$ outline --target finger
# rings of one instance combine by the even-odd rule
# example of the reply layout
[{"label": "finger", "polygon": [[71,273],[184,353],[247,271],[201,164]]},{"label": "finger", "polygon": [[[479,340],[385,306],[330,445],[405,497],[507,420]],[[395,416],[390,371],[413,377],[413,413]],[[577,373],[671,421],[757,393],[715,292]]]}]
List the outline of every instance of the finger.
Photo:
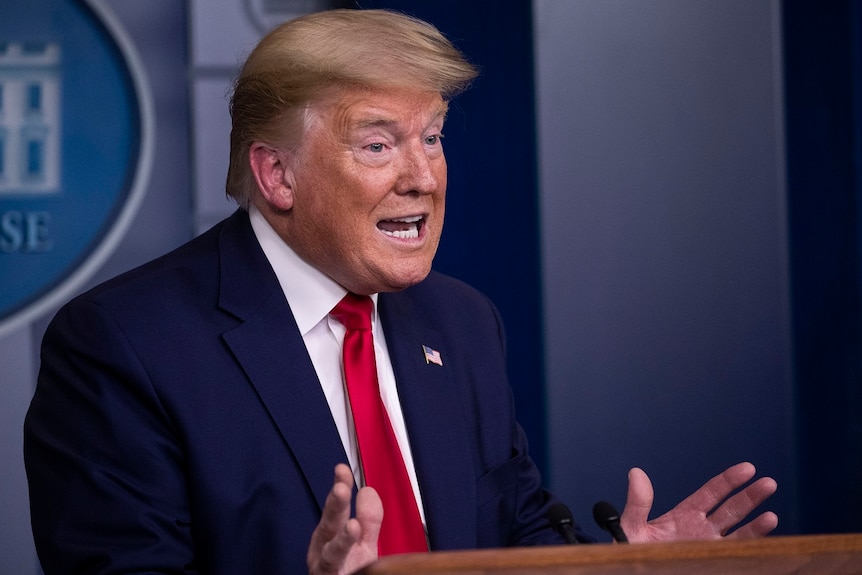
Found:
[{"label": "finger", "polygon": [[328,538],[334,536],[347,522],[350,516],[350,504],[353,486],[353,476],[349,467],[343,464],[338,464],[335,469],[335,476],[333,486],[326,499],[319,527],[323,535]]},{"label": "finger", "polygon": [[645,528],[654,500],[654,492],[652,484],[646,473],[638,468],[634,468],[629,471],[628,478],[628,488],[626,504],[620,518],[624,530],[631,536],[637,537],[636,533]]},{"label": "finger", "polygon": [[356,517],[361,529],[361,533],[360,537],[362,542],[371,548],[376,549],[380,530],[384,514],[382,502],[376,490],[370,487],[365,487],[359,490],[356,500]]},{"label": "finger", "polygon": [[344,568],[351,550],[361,537],[361,528],[359,522],[355,519],[349,519],[338,533],[324,544],[320,552],[318,561],[310,572],[317,574],[336,574],[344,572]]},{"label": "finger", "polygon": [[353,477],[349,467],[343,464],[336,465],[333,486],[327,496],[320,521],[312,534],[308,555],[309,564],[316,563],[322,556],[325,545],[344,530],[350,518],[350,504],[353,486]]},{"label": "finger", "polygon": [[705,515],[712,511],[734,491],[752,479],[756,473],[756,469],[751,463],[743,462],[733,466],[711,479],[679,504],[678,508],[691,508]]},{"label": "finger", "polygon": [[765,512],[747,524],[741,527],[726,537],[729,539],[746,539],[762,537],[766,536],[776,528],[778,524],[778,516],[772,512]]},{"label": "finger", "polygon": [[716,527],[720,533],[724,534],[743,520],[759,505],[777,491],[777,484],[773,478],[765,477],[757,480],[729,498],[713,511],[708,518]]}]

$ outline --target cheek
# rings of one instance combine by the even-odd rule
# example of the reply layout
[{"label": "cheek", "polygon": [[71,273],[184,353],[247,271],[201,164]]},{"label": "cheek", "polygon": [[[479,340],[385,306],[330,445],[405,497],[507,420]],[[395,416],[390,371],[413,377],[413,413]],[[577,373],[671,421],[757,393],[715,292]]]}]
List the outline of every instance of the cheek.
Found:
[{"label": "cheek", "polygon": [[434,198],[435,208],[439,213],[440,216],[442,216],[444,211],[447,188],[447,183],[445,169],[441,179],[438,180],[440,183],[438,187],[438,191],[434,194]]},{"label": "cheek", "polygon": [[437,183],[437,192],[435,195],[435,202],[442,204],[445,199],[447,188],[447,168],[445,159],[441,161],[441,165],[435,172],[435,176]]},{"label": "cheek", "polygon": [[[299,192],[303,197],[308,210],[314,217],[324,220],[316,222],[319,226],[336,225],[335,220],[344,220],[343,215],[355,209],[354,199],[351,190],[350,178],[329,167],[320,168],[310,177],[303,180],[299,186]],[[350,223],[341,221],[342,224]]]}]

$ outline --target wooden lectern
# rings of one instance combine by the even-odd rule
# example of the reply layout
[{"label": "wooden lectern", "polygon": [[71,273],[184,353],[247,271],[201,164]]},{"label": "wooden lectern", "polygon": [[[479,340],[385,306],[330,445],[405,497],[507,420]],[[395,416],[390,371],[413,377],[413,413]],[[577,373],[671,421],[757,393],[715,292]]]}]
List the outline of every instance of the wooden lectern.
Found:
[{"label": "wooden lectern", "polygon": [[716,575],[862,575],[862,534],[846,535],[778,536],[742,541],[727,540],[623,545],[603,544],[425,553],[386,557],[360,571],[364,575],[611,575],[632,574],[693,575],[697,574]]}]

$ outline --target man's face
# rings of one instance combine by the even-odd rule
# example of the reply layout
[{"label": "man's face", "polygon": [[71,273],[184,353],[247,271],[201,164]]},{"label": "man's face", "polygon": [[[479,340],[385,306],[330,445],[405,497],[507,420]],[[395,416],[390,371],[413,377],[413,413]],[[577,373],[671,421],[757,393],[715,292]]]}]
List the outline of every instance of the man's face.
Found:
[{"label": "man's face", "polygon": [[288,244],[304,259],[351,291],[363,294],[404,289],[423,280],[429,272],[440,238],[443,225],[447,170],[441,139],[446,106],[439,94],[408,90],[344,90],[337,97],[311,108],[304,137],[296,151],[288,152],[286,178],[292,188],[291,209],[277,217],[276,228]]}]

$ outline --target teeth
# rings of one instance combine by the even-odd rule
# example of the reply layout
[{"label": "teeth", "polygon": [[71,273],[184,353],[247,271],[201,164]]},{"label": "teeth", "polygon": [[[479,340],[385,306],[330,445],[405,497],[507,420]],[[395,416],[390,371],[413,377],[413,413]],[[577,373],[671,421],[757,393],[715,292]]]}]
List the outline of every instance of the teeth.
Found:
[{"label": "teeth", "polygon": [[385,234],[392,237],[403,239],[408,239],[417,238],[419,234],[417,226],[409,230],[389,232],[391,231],[384,231]]},{"label": "teeth", "polygon": [[388,236],[393,238],[404,239],[414,239],[419,237],[419,230],[424,216],[419,215],[407,216],[399,218],[393,218],[381,221],[378,225],[378,229]]}]

